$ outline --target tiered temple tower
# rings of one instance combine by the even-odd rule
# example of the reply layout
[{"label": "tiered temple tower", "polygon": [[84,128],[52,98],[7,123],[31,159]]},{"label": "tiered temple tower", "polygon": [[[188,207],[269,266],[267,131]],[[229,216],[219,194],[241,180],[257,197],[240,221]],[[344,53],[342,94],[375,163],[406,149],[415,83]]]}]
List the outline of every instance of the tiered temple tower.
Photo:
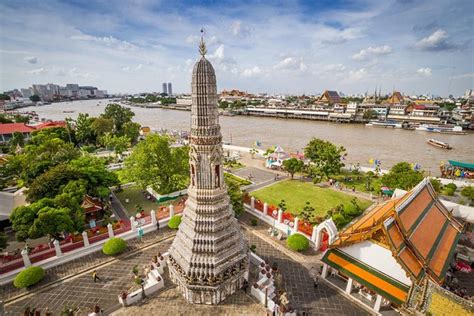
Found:
[{"label": "tiered temple tower", "polygon": [[188,189],[188,197],[178,232],[169,250],[169,269],[171,279],[179,288],[188,302],[200,304],[217,304],[242,287],[245,278],[248,274],[248,249],[234,215],[224,180],[222,139],[218,117],[216,78],[213,66],[205,57],[207,50],[202,38],[199,49],[201,57],[194,67],[192,77],[191,135],[190,140],[190,185]]}]

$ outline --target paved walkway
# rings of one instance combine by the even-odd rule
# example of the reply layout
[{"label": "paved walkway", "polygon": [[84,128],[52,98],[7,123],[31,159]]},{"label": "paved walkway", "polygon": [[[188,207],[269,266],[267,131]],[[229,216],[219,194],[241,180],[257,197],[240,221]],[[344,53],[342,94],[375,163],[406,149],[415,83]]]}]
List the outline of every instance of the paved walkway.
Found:
[{"label": "paved walkway", "polygon": [[241,290],[227,298],[224,302],[216,306],[206,305],[197,305],[189,304],[175,286],[171,288],[137,306],[122,308],[111,315],[117,316],[140,315],[184,315],[189,316],[212,315],[224,315],[228,316],[247,315],[262,316],[267,315],[265,309],[262,305],[246,294]]},{"label": "paved walkway", "polygon": [[[131,284],[130,274],[134,265],[142,265],[148,262],[158,252],[166,252],[170,245],[175,231],[165,228],[157,232],[146,234],[141,243],[136,239],[128,241],[128,247],[125,253],[116,258],[107,256],[100,251],[59,266],[46,270],[46,276],[39,284],[28,289],[18,290],[10,284],[0,287],[0,297],[5,298],[7,312],[11,312],[15,315],[22,313],[26,306],[39,308],[43,310],[47,307],[54,313],[59,313],[65,305],[79,307],[82,314],[86,313],[93,305],[97,304],[103,308],[118,305],[117,295]],[[97,271],[99,277],[103,278],[105,282],[93,283],[91,275],[93,268]]]}]

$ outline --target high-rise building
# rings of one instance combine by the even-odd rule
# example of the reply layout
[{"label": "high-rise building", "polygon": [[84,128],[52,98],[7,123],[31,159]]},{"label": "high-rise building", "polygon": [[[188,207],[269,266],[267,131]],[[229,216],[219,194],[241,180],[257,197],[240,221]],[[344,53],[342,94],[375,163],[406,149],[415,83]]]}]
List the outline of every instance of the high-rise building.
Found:
[{"label": "high-rise building", "polygon": [[168,84],[164,83],[162,85],[162,93],[168,94],[167,85]]},{"label": "high-rise building", "polygon": [[22,87],[21,92],[23,97],[28,98],[32,96],[33,94],[33,90],[30,88],[23,89]]},{"label": "high-rise building", "polygon": [[217,304],[241,288],[248,273],[248,250],[231,206],[224,179],[222,137],[218,117],[217,92],[215,72],[212,65],[205,57],[206,49],[201,38],[200,51],[202,56],[194,67],[192,79],[191,133],[190,140],[190,185],[188,189],[188,197],[179,229],[169,251],[169,271],[171,280],[176,284],[188,302],[199,304]]},{"label": "high-rise building", "polygon": [[170,97],[173,93],[172,92],[172,84],[170,83],[168,83],[168,94]]}]

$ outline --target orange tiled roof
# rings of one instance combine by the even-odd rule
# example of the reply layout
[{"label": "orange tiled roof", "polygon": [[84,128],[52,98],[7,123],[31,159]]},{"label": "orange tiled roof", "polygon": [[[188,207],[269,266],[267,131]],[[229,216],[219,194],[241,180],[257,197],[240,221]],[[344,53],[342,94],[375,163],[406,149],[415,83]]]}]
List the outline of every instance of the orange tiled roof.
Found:
[{"label": "orange tiled roof", "polygon": [[103,209],[102,205],[99,199],[97,198],[92,197],[88,195],[85,195],[82,202],[81,206],[86,214],[99,211]]},{"label": "orange tiled roof", "polygon": [[329,247],[336,248],[373,238],[382,234],[383,243],[390,248],[394,256],[413,280],[418,281],[426,274],[436,282],[441,283],[451,260],[455,247],[463,229],[463,225],[451,216],[451,214],[439,200],[429,180],[425,178],[420,184],[400,198],[391,200],[376,207],[339,234],[339,238]]}]

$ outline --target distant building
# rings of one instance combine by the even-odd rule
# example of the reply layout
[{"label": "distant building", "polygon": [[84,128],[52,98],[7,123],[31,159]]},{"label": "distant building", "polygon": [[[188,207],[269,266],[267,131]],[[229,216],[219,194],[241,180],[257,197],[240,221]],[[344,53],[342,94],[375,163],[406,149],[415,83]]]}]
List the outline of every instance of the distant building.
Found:
[{"label": "distant building", "polygon": [[21,89],[21,94],[22,94],[24,98],[28,98],[32,96],[33,94],[33,90],[30,88],[26,88],[28,89]]},{"label": "distant building", "polygon": [[165,83],[163,83],[162,86],[162,93],[168,94],[167,84]]},{"label": "distant building", "polygon": [[167,88],[169,97],[170,96],[173,94],[172,89],[172,83],[168,83]]},{"label": "distant building", "polygon": [[404,102],[404,98],[401,93],[397,91],[393,91],[393,92],[390,98],[387,99],[385,103],[394,104],[402,104]]},{"label": "distant building", "polygon": [[324,91],[319,100],[320,102],[325,103],[330,105],[337,104],[342,102],[342,100],[338,93],[335,91],[325,90],[327,91]]}]

